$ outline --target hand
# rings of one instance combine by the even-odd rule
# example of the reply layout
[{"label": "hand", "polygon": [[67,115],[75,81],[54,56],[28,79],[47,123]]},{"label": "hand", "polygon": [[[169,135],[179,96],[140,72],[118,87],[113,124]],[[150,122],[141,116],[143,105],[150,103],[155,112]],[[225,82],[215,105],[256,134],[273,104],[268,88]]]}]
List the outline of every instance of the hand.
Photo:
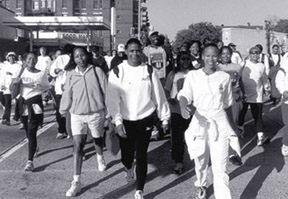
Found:
[{"label": "hand", "polygon": [[192,111],[188,106],[184,107],[181,106],[180,108],[181,110],[181,116],[185,119],[189,119],[191,116],[191,114],[190,114]]},{"label": "hand", "polygon": [[58,68],[57,67],[54,71],[56,75],[57,74],[60,73],[62,70]]},{"label": "hand", "polygon": [[165,134],[166,134],[166,133],[169,129],[169,125],[168,121],[163,121],[162,124],[162,126],[161,126]]},{"label": "hand", "polygon": [[67,116],[66,115],[65,113],[63,114],[62,112],[61,116],[62,118]]},{"label": "hand", "polygon": [[4,85],[2,85],[1,88],[1,90],[6,90],[6,86]]},{"label": "hand", "polygon": [[127,136],[125,128],[123,124],[118,125],[116,127],[116,131],[120,137],[125,138],[127,138]]},{"label": "hand", "polygon": [[177,100],[173,98],[171,98],[168,100],[169,104],[174,105],[177,103]]},{"label": "hand", "polygon": [[283,99],[284,101],[288,100],[288,91],[284,91],[283,95]]}]

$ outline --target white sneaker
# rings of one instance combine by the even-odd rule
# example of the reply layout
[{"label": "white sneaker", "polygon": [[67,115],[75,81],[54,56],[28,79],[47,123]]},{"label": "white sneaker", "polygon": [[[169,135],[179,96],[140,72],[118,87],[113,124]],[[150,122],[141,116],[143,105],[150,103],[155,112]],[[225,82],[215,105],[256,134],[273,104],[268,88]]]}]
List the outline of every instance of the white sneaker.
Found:
[{"label": "white sneaker", "polygon": [[67,137],[67,134],[65,133],[57,133],[56,138],[57,139],[63,139]]},{"label": "white sneaker", "polygon": [[143,195],[143,191],[141,190],[137,190],[134,195],[134,198],[137,199],[144,199]]},{"label": "white sneaker", "polygon": [[34,166],[32,161],[30,160],[28,160],[25,166],[24,171],[33,171],[34,170]]},{"label": "white sneaker", "polygon": [[283,156],[287,157],[288,155],[288,146],[287,146],[283,144],[281,150]]},{"label": "white sneaker", "polygon": [[79,192],[80,194],[81,188],[81,183],[79,182],[73,181],[72,180],[71,185],[70,189],[66,192],[66,197],[75,197]]},{"label": "white sneaker", "polygon": [[102,172],[106,170],[106,165],[104,157],[104,155],[99,155],[97,154],[98,169],[101,173]]},{"label": "white sneaker", "polygon": [[257,144],[257,146],[263,146],[265,144],[269,143],[269,138],[268,137],[263,135],[263,136],[258,137]]},{"label": "white sneaker", "polygon": [[134,179],[134,174],[135,162],[133,162],[132,165],[133,166],[129,169],[125,168],[126,175],[126,179],[128,183],[133,181]]}]

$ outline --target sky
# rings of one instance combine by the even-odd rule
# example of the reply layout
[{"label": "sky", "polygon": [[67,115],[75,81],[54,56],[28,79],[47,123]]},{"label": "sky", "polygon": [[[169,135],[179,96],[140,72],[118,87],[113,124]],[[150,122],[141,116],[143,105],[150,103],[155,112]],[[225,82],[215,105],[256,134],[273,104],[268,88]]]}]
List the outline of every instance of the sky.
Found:
[{"label": "sky", "polygon": [[202,22],[210,22],[214,25],[219,25],[223,24],[226,26],[243,25],[247,25],[248,21],[252,25],[264,25],[264,21],[267,19],[277,20],[278,19],[288,19],[288,0],[146,0],[146,4],[144,4],[148,9],[150,23],[154,28],[162,34],[167,34],[170,40],[175,40],[176,33],[180,30],[187,29],[190,24]]}]

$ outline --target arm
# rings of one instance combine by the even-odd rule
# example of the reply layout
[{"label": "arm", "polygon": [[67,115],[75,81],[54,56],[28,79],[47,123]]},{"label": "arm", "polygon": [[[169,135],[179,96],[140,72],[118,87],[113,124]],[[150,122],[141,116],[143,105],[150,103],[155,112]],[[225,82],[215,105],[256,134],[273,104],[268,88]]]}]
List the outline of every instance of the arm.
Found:
[{"label": "arm", "polygon": [[166,98],[163,87],[157,75],[153,72],[152,75],[151,87],[152,91],[151,97],[156,106],[157,112],[157,114],[163,125],[168,123],[169,120],[171,115],[169,105]]},{"label": "arm", "polygon": [[72,78],[70,74],[68,74],[65,83],[64,88],[64,92],[63,92],[61,100],[60,105],[59,111],[61,115],[66,115],[69,111],[72,104],[73,99],[72,98],[72,91],[71,78]]}]

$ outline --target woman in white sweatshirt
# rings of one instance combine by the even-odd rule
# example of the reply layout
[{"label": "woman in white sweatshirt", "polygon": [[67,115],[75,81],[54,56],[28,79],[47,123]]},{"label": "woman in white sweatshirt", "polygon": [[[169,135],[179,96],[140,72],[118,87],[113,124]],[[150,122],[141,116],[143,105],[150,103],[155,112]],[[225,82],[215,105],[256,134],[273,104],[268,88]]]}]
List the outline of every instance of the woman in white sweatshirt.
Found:
[{"label": "woman in white sweatshirt", "polygon": [[134,179],[134,154],[136,151],[136,183],[137,185],[135,195],[134,194],[135,199],[142,199],[144,186],[147,174],[147,152],[154,122],[155,112],[162,122],[163,128],[167,128],[170,115],[169,105],[166,99],[164,91],[160,81],[151,66],[142,63],[141,54],[142,56],[141,44],[138,39],[132,38],[127,41],[125,49],[128,59],[123,61],[118,67],[118,72],[111,72],[109,76],[107,96],[108,106],[108,113],[112,116],[115,123],[117,132],[120,136],[121,160],[125,167],[127,181],[129,182]]},{"label": "woman in white sweatshirt", "polygon": [[191,117],[191,109],[188,105],[192,103],[196,107],[196,111],[193,116],[192,120],[185,134],[185,138],[190,158],[195,160],[195,170],[197,179],[195,185],[198,189],[197,198],[206,198],[206,189],[207,183],[206,178],[208,173],[209,159],[211,160],[213,175],[213,183],[215,198],[218,199],[231,199],[231,195],[229,187],[229,177],[226,171],[228,156],[229,138],[232,131],[231,124],[233,122],[233,118],[227,116],[229,109],[233,103],[231,80],[230,75],[222,71],[217,71],[216,65],[218,60],[219,50],[215,44],[209,44],[202,50],[202,58],[204,63],[204,67],[200,69],[190,71],[186,76],[182,90],[180,90],[177,97],[180,103],[181,114],[183,118],[187,119]]}]

